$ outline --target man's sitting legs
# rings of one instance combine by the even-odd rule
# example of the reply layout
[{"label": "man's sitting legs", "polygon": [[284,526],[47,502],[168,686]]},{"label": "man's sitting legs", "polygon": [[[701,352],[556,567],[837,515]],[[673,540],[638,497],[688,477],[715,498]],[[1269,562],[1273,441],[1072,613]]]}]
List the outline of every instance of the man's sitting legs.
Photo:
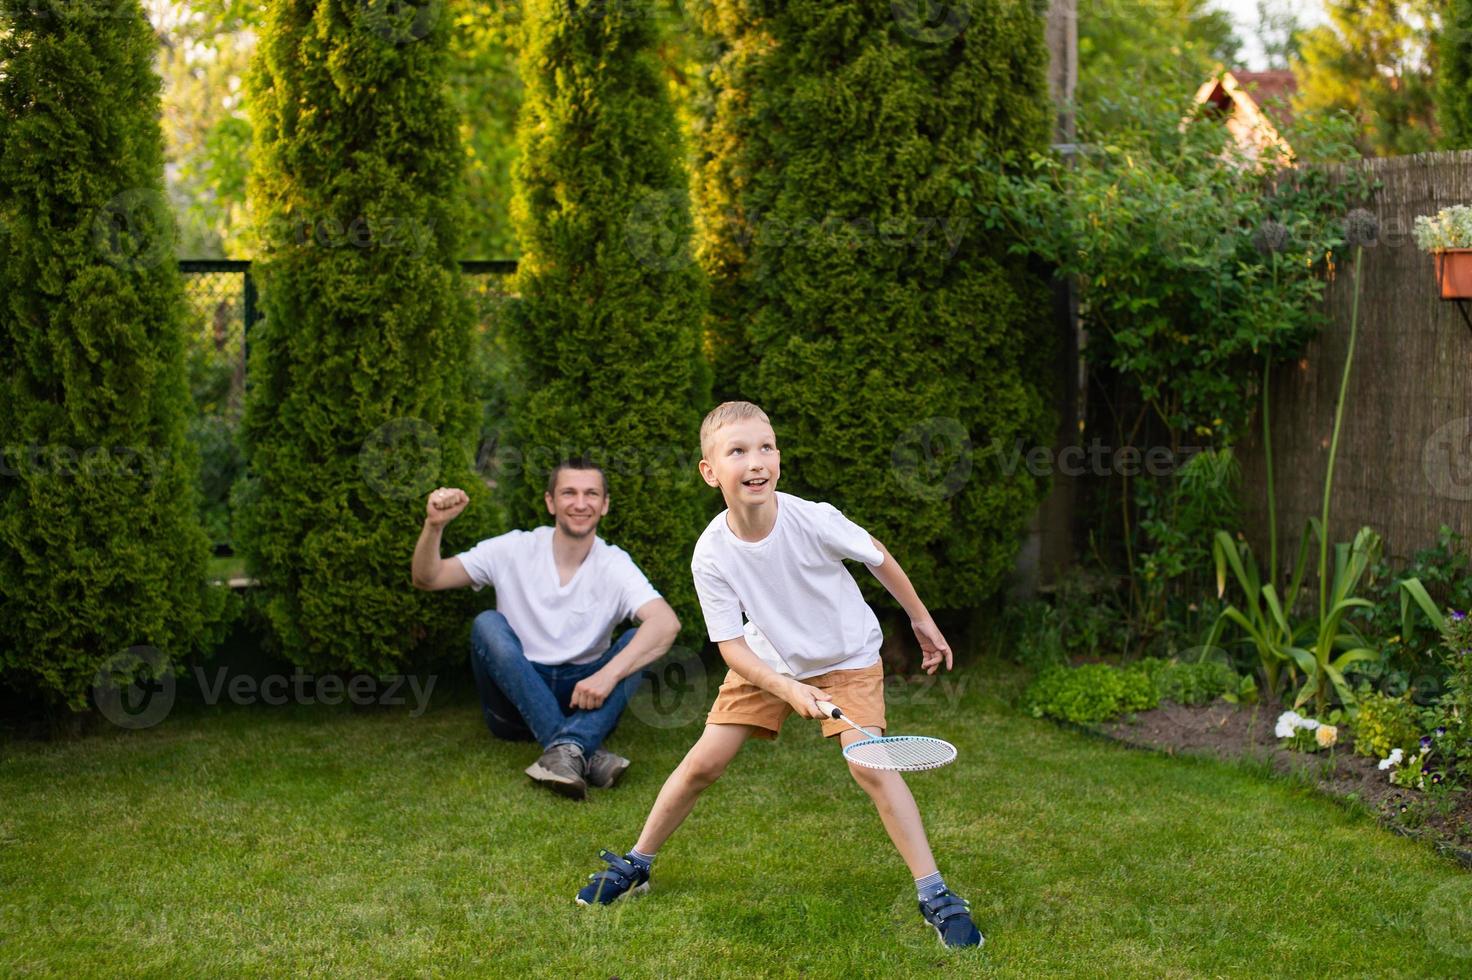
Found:
[{"label": "man's sitting legs", "polygon": [[[597,786],[612,786],[630,763],[600,747],[613,728],[641,678],[637,674],[618,683],[599,709],[571,710],[570,699],[573,688],[612,659],[635,634],[629,629],[599,658],[587,664],[554,666],[534,664],[526,659],[520,640],[502,614],[488,610],[477,617],[472,628],[472,665],[482,703],[483,717],[494,736],[514,739],[530,735],[547,751],[526,772],[564,795],[583,798],[588,781]],[[520,718],[508,718],[510,707]]]}]

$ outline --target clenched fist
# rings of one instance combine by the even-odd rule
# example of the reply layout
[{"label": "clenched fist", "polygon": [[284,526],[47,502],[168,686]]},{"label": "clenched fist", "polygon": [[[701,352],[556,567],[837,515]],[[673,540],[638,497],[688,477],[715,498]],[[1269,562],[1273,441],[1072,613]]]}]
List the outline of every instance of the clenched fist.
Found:
[{"label": "clenched fist", "polygon": [[431,526],[442,527],[460,514],[469,503],[469,496],[460,489],[441,487],[429,494],[426,511],[426,520]]}]

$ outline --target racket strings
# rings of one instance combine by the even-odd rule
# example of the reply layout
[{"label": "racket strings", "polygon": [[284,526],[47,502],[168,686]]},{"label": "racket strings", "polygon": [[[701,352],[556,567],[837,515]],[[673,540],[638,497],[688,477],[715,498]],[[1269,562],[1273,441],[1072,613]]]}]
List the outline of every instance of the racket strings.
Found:
[{"label": "racket strings", "polygon": [[888,736],[854,743],[844,750],[845,755],[851,762],[871,768],[901,771],[917,771],[945,766],[956,758],[956,748],[943,740],[919,736]]}]

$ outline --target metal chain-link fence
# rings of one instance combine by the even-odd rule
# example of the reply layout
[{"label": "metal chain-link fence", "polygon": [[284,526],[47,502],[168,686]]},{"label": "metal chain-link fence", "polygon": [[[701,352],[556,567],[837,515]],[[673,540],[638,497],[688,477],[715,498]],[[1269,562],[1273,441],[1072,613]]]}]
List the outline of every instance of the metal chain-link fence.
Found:
[{"label": "metal chain-link fence", "polygon": [[[249,261],[217,260],[182,260],[179,264],[190,316],[186,331],[186,359],[193,404],[189,434],[201,457],[201,516],[219,559],[233,555],[230,498],[232,487],[246,472],[238,435],[245,390],[251,329],[262,317]],[[461,268],[473,311],[476,390],[482,406],[482,431],[477,460],[489,462],[501,438],[502,398],[505,363],[497,331],[503,306],[511,299],[507,285],[516,268],[516,261],[462,261]]]}]

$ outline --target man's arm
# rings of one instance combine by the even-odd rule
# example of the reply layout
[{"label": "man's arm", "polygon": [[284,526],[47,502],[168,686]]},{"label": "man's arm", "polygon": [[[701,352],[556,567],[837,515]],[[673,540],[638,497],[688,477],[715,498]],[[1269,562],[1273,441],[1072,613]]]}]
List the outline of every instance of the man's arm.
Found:
[{"label": "man's arm", "polygon": [[743,635],[719,643],[718,648],[728,667],[750,683],[787,701],[801,717],[817,719],[827,717],[816,705],[817,700],[830,701],[829,695],[820,689],[803,683],[791,677],[778,673],[761,660],[751,649]]},{"label": "man's arm", "polygon": [[430,494],[426,507],[426,517],[413,556],[411,573],[414,586],[423,590],[434,591],[469,586],[472,582],[462,563],[455,557],[445,560],[440,557],[441,540],[444,526],[462,512],[469,501],[468,495],[458,489],[440,488]]},{"label": "man's arm", "polygon": [[943,661],[947,670],[952,669],[952,651],[902,568],[881,542],[871,537],[871,541],[883,557],[881,563],[870,567],[870,571],[909,615],[912,627],[923,652],[922,668],[933,675]]},{"label": "man's arm", "polygon": [[647,602],[634,612],[634,620],[640,624],[634,635],[621,651],[596,672],[578,683],[570,696],[570,706],[576,709],[590,710],[600,707],[618,683],[661,657],[671,647],[681,628],[677,615],[664,598],[656,598]]}]

